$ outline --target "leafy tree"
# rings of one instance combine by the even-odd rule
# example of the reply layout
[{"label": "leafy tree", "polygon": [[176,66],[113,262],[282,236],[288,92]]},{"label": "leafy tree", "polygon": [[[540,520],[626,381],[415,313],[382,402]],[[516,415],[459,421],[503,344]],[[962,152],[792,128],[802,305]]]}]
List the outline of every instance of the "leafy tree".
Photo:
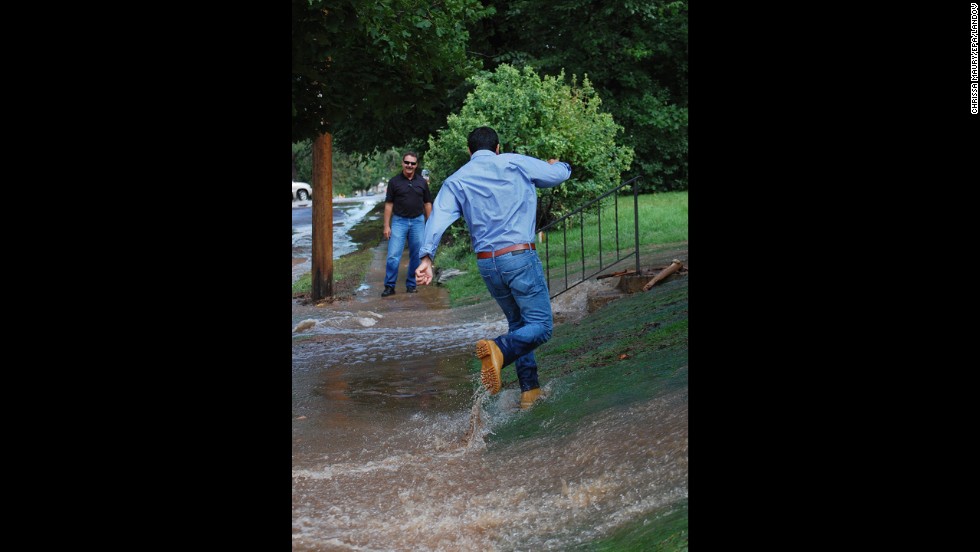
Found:
[{"label": "leafy tree", "polygon": [[350,154],[334,152],[334,175],[339,184],[352,191],[365,191],[376,186],[382,181],[387,182],[394,174],[393,169],[401,170],[401,155],[398,150],[393,148],[386,151],[369,154],[354,153]]},{"label": "leafy tree", "polygon": [[308,183],[312,182],[312,142],[309,140],[304,140],[292,144],[292,160],[293,180]]},{"label": "leafy tree", "polygon": [[[386,181],[398,174],[402,169],[402,164],[403,152],[412,148],[392,148],[380,154],[377,158],[378,168],[382,174],[381,179]],[[419,163],[419,168],[423,166],[421,154],[418,159]]]},{"label": "leafy tree", "polygon": [[292,142],[314,137],[321,133],[333,134],[337,146],[345,151],[367,153],[377,148],[417,141],[422,144],[427,135],[443,124],[445,116],[450,110],[451,92],[465,83],[465,79],[480,68],[479,60],[466,58],[469,36],[466,25],[495,12],[493,8],[484,8],[478,0],[443,0],[439,2],[416,0],[293,0],[292,51]]},{"label": "leafy tree", "polygon": [[521,71],[504,63],[493,73],[483,73],[471,78],[476,87],[467,97],[460,113],[450,115],[447,120],[448,128],[439,131],[438,137],[430,139],[426,162],[432,178],[430,185],[433,194],[437,194],[442,181],[469,160],[467,138],[472,129],[486,125],[495,129],[500,139],[502,153],[513,152],[545,159],[556,157],[573,165],[573,177],[558,187],[538,190],[539,197],[537,226],[541,227],[570,210],[619,184],[621,173],[629,169],[633,156],[632,148],[616,144],[614,137],[621,128],[610,115],[599,110],[602,102],[586,78],[578,85],[574,74],[570,84],[565,84],[565,75],[539,77],[529,66]]},{"label": "leafy tree", "polygon": [[[333,194],[350,196],[356,191],[365,191],[390,178],[401,168],[401,155],[397,149],[392,148],[386,151],[369,154],[347,153],[334,149],[332,157],[334,185]],[[298,181],[312,182],[312,142],[307,139],[292,145],[293,159],[294,163],[293,167]]]},{"label": "leafy tree", "polygon": [[604,102],[604,107],[624,128],[623,143],[634,147],[636,154],[634,169],[644,176],[642,183],[646,190],[687,189],[688,167],[688,49],[687,0],[610,0],[600,3],[589,0],[553,0],[545,3],[534,0],[497,0],[497,15],[474,25],[471,48],[480,55],[489,71],[499,64],[530,65],[542,74],[556,74],[563,69],[568,73],[587,76]]}]

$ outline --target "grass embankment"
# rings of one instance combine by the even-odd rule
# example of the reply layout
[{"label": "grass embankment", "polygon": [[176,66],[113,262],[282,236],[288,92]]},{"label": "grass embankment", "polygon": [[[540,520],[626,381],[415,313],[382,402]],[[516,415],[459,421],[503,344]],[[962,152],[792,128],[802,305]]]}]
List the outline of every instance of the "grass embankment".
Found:
[{"label": "grass embankment", "polygon": [[[565,284],[557,281],[568,265],[570,283],[596,272],[635,250],[633,197],[619,196],[617,206],[612,197],[602,199],[601,225],[598,208],[582,217],[573,217],[559,228],[549,231],[546,246],[538,242],[538,254],[552,278],[552,291]],[[638,199],[640,264],[663,244],[688,241],[688,191],[639,195]],[[454,268],[466,272],[444,283],[450,294],[450,305],[456,307],[492,300],[477,269],[476,262],[468,238],[449,245],[443,245],[437,250],[436,265],[443,269]],[[631,258],[616,265],[615,270],[630,268],[634,262]]]},{"label": "grass embankment", "polygon": [[[553,338],[535,350],[542,385],[551,385],[552,395],[521,416],[516,416],[494,429],[487,439],[489,448],[505,443],[516,443],[538,436],[559,439],[589,425],[590,419],[601,413],[625,409],[688,386],[688,281],[686,277],[663,282],[648,292],[638,292],[612,302],[576,323],[555,325]],[[623,551],[642,550],[680,552],[688,548],[688,509],[686,499],[660,509],[647,512],[619,528],[607,538],[582,545],[577,550],[600,551]],[[504,369],[504,386],[516,387],[516,374],[510,366]],[[480,362],[474,359],[469,367],[473,374],[479,372]]]},{"label": "grass embankment", "polygon": [[[497,427],[488,438],[488,447],[546,435],[554,439],[570,434],[590,423],[589,419],[603,412],[625,409],[688,386],[688,281],[687,277],[664,281],[649,292],[639,292],[614,301],[576,323],[556,325],[551,339],[535,351],[541,383],[552,387],[552,396],[521,416],[517,416]],[[661,509],[647,512],[619,528],[606,538],[579,546],[577,550],[600,551],[623,551],[642,550],[678,552],[688,550],[688,501],[684,499]],[[643,196],[639,197],[641,268],[644,258],[657,257],[656,252],[672,249],[661,244],[687,241],[687,192]],[[584,232],[575,231],[574,239],[586,238],[584,258],[587,266],[598,267],[598,224],[592,226],[586,217]],[[620,203],[620,227],[624,226],[623,218],[629,221],[628,228],[632,230],[633,211],[631,200],[626,211]],[[504,369],[504,386],[516,387],[516,373],[509,367]],[[603,205],[603,251],[609,238],[606,210],[614,207]],[[582,262],[581,245],[579,241],[578,250],[569,262]],[[474,358],[469,367],[473,373],[479,372],[480,363]],[[574,252],[573,237],[569,231],[568,252]],[[552,248],[557,240],[555,235],[548,235]],[[477,284],[483,285],[477,273]]]},{"label": "grass embankment", "polygon": [[[535,408],[532,416],[517,417],[510,424],[495,429],[492,441],[502,441],[533,436],[540,432],[553,436],[581,428],[582,419],[609,408],[623,408],[687,384],[688,302],[687,277],[658,284],[654,291],[634,293],[612,302],[576,323],[556,325],[551,340],[535,350],[541,384],[558,379],[561,386],[582,391],[557,396]],[[516,385],[516,373],[505,368],[502,385]],[[472,362],[473,373],[478,372],[480,364],[475,358]],[[543,417],[552,420],[545,429],[540,426]]]},{"label": "grass embankment", "polygon": [[617,552],[636,551],[667,552],[686,552],[688,548],[688,500],[684,499],[662,511],[647,513],[636,520],[617,529],[610,537],[594,542],[581,545],[575,549],[594,552]]},{"label": "grass embankment", "polygon": [[[333,264],[334,272],[334,283],[333,296],[337,299],[349,298],[354,295],[355,290],[361,285],[373,259],[373,250],[381,241],[383,230],[383,222],[384,202],[380,202],[348,232],[352,241],[357,244],[357,250],[335,259]],[[308,297],[311,291],[312,283],[311,273],[307,273],[299,278],[292,286],[292,297]]]}]

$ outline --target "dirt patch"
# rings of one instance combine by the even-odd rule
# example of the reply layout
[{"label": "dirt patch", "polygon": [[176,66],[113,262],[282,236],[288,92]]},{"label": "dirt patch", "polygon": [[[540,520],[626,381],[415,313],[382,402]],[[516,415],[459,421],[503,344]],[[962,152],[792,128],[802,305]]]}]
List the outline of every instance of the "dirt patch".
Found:
[{"label": "dirt patch", "polygon": [[[338,301],[348,300],[353,297],[363,278],[363,274],[351,274],[338,279],[333,282],[333,295],[315,302],[317,304],[329,304]],[[309,291],[305,293],[298,293],[293,295],[294,301],[305,306],[314,305]]]},{"label": "dirt patch", "polygon": [[[639,286],[627,286],[621,281],[625,278],[638,278],[635,274],[631,276],[617,276],[599,279],[593,277],[578,284],[552,299],[553,316],[556,324],[576,322],[613,300],[635,293],[651,293],[649,292],[635,291],[669,265],[674,258],[684,262],[683,271],[669,276],[665,281],[687,277],[687,260],[688,256],[687,241],[654,246],[643,252],[639,278],[643,280]],[[620,266],[603,271],[599,276],[625,270],[635,270],[631,267]]]},{"label": "dirt patch", "polygon": [[564,292],[552,299],[552,310],[555,324],[575,322],[580,320],[589,313],[589,298],[601,294],[609,294],[617,297],[625,294],[615,289],[619,278],[608,278],[601,280],[589,279]]}]

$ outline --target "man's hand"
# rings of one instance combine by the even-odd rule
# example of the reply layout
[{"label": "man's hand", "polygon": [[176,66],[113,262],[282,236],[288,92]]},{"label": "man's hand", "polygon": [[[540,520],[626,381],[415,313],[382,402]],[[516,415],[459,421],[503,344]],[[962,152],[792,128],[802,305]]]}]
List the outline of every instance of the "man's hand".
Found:
[{"label": "man's hand", "polygon": [[385,225],[383,231],[383,235],[385,240],[390,239],[391,233],[391,229],[389,225]]},{"label": "man's hand", "polygon": [[546,161],[550,164],[554,164],[559,161],[557,158],[553,158]]},{"label": "man's hand", "polygon": [[422,258],[420,264],[416,270],[415,275],[417,284],[425,285],[429,285],[433,278],[432,259],[427,256]]}]

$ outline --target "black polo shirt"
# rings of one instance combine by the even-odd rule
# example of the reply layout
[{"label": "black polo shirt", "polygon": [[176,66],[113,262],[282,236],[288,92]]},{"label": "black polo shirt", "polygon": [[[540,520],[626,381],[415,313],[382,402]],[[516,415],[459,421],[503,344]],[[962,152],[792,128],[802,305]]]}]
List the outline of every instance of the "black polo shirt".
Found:
[{"label": "black polo shirt", "polygon": [[388,181],[385,202],[393,202],[393,213],[402,217],[415,218],[424,213],[424,203],[433,203],[427,182],[417,172],[411,180],[405,178],[404,173],[400,173]]}]

